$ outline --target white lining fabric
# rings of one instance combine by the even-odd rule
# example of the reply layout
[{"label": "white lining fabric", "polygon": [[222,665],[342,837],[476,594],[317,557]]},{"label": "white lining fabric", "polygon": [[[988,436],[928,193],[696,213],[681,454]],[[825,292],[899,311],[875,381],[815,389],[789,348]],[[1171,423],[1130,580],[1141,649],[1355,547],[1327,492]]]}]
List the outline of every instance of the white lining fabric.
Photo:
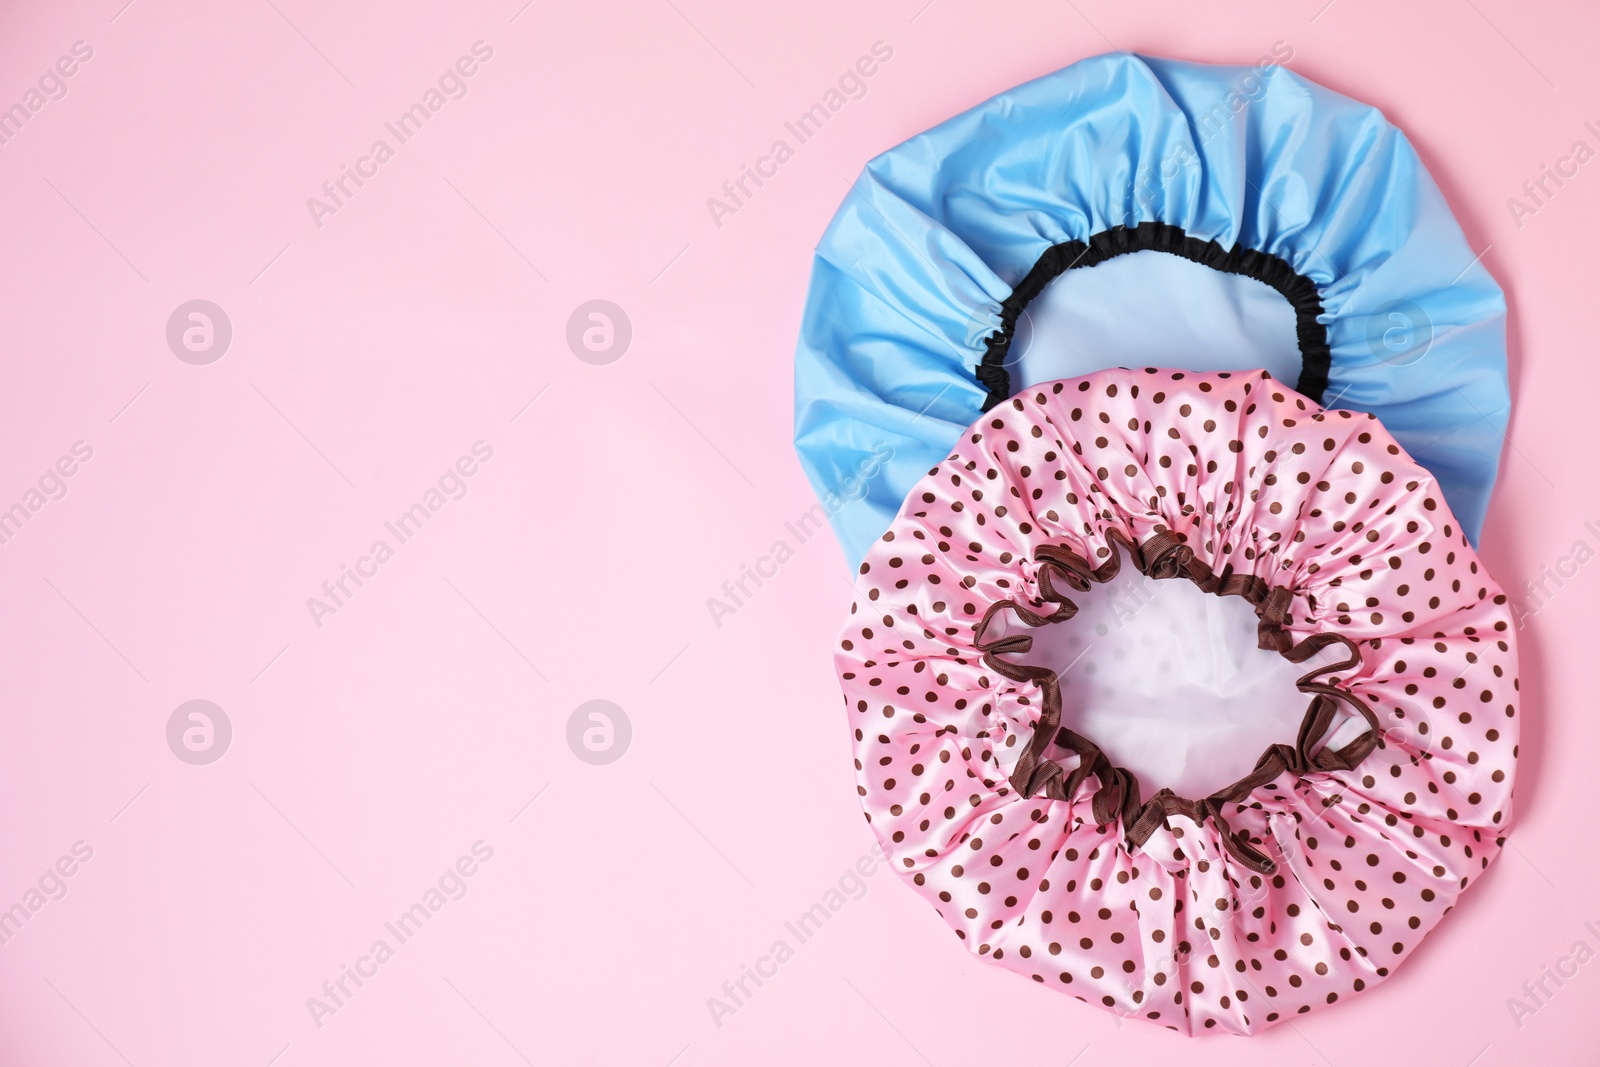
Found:
[{"label": "white lining fabric", "polygon": [[1112,366],[1158,366],[1197,371],[1266,369],[1279,381],[1293,385],[1301,375],[1294,307],[1270,286],[1246,276],[1225,273],[1166,252],[1142,249],[1091,267],[1072,268],[1053,280],[1022,312],[1007,362],[1014,388],[1085,375]]},{"label": "white lining fabric", "polygon": [[[1311,698],[1295,685],[1305,673],[1345,657],[1337,645],[1298,665],[1257,646],[1257,615],[1245,598],[1205,593],[1188,580],[1147,578],[1125,562],[1113,580],[1070,595],[1079,612],[1073,618],[1032,629],[1010,612],[999,613],[992,622],[1000,636],[1025,632],[1035,639],[1031,652],[1005,658],[1053,669],[1061,680],[1062,725],[1098,745],[1112,763],[1134,772],[1146,800],[1163,786],[1188,799],[1200,799],[1246,776],[1271,744],[1294,744]],[[1335,748],[1349,742],[1367,726],[1341,704],[1339,719],[1326,737]]]}]

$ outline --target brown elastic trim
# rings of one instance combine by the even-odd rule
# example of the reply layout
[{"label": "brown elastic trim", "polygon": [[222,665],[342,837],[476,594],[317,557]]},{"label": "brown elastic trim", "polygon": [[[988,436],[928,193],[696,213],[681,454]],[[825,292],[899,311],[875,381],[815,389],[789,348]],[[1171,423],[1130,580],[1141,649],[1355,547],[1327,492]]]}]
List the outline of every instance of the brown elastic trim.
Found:
[{"label": "brown elastic trim", "polygon": [[[1099,825],[1120,821],[1130,847],[1140,846],[1175,813],[1197,822],[1212,820],[1230,854],[1248,869],[1268,875],[1276,871],[1276,863],[1243,834],[1229,830],[1224,806],[1244,804],[1251,793],[1287,773],[1299,777],[1318,771],[1352,771],[1378,745],[1379,725],[1374,712],[1357,696],[1320,678],[1354,668],[1362,662],[1354,642],[1337,633],[1316,633],[1296,642],[1286,628],[1295,594],[1286,586],[1271,586],[1258,576],[1213,571],[1172,531],[1162,530],[1139,545],[1117,530],[1107,534],[1109,558],[1097,568],[1066,546],[1044,545],[1035,550],[1041,598],[1057,605],[1057,611],[1045,616],[1011,600],[991,604],[975,627],[975,644],[986,666],[1012,681],[1039,683],[1043,706],[1040,719],[1009,780],[1022,796],[1068,800],[1091,775],[1100,783],[1092,799],[1093,818]],[[1120,571],[1122,549],[1141,573],[1156,579],[1186,577],[1205,592],[1246,598],[1258,615],[1258,646],[1298,664],[1335,643],[1346,647],[1346,660],[1307,673],[1297,681],[1299,690],[1312,696],[1294,745],[1276,744],[1265,751],[1250,774],[1200,800],[1188,800],[1164,788],[1141,806],[1137,778],[1126,769],[1114,766],[1095,743],[1060,726],[1062,706],[1059,679],[1048,667],[1006,662],[999,655],[1028,653],[1034,644],[1031,634],[985,637],[992,617],[1008,609],[1031,627],[1066,621],[1079,611],[1066,591],[1087,591],[1092,583],[1110,582]],[[1369,729],[1337,751],[1323,743],[1342,701],[1364,717]],[[1079,765],[1069,773],[1044,754],[1053,743],[1079,755]]]}]

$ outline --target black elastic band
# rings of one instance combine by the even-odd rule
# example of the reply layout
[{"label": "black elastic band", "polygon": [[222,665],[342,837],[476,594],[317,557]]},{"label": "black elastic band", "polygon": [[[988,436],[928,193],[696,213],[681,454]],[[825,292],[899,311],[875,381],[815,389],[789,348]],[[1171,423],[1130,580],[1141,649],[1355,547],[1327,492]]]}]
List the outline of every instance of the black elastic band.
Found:
[{"label": "black elastic band", "polygon": [[1098,265],[1118,256],[1141,251],[1166,252],[1225,273],[1244,275],[1271,287],[1290,303],[1296,312],[1296,332],[1303,365],[1296,390],[1319,404],[1328,384],[1331,358],[1325,326],[1318,320],[1324,311],[1316,285],[1280,257],[1236,244],[1232,249],[1190,236],[1180,227],[1157,222],[1143,222],[1132,228],[1120,225],[1093,235],[1088,242],[1073,240],[1049,247],[1001,306],[1001,329],[987,338],[985,353],[974,374],[988,392],[983,408],[985,412],[1011,397],[1012,389],[1005,363],[1021,311],[1052,281],[1070,269]]}]

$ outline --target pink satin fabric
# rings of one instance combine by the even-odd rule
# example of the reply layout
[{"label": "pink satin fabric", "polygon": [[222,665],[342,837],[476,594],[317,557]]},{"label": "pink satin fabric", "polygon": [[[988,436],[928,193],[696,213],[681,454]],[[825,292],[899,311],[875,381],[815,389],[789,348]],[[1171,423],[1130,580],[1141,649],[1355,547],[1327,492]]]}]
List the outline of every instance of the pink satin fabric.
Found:
[{"label": "pink satin fabric", "polygon": [[[1208,374],[1154,370],[1112,370],[1032,388],[981,417],[911,493],[893,524],[866,556],[836,659],[853,734],[861,802],[895,869],[938,909],[969,951],[1082,1000],[1191,1034],[1213,1029],[1245,1034],[1358,993],[1390,975],[1498,852],[1509,825],[1518,728],[1515,635],[1509,603],[1479,563],[1433,481],[1371,416],[1321,408],[1261,372]],[[1227,825],[1276,863],[1275,874],[1256,874],[1224,848],[1215,819],[1170,815],[1136,848],[1117,819],[1098,824],[1089,800],[1101,783],[1090,774],[1066,801],[1023,797],[1008,779],[1015,746],[1028,743],[1040,716],[1039,683],[1010,681],[984,665],[973,631],[991,605],[1009,600],[1044,615],[1056,607],[1041,596],[1039,546],[1063,546],[1098,565],[1108,559],[1114,534],[1140,545],[1169,530],[1217,574],[1252,575],[1293,592],[1285,627],[1294,641],[1331,631],[1355,643],[1361,663],[1329,679],[1373,710],[1382,742],[1352,770],[1283,774],[1225,810]]]}]

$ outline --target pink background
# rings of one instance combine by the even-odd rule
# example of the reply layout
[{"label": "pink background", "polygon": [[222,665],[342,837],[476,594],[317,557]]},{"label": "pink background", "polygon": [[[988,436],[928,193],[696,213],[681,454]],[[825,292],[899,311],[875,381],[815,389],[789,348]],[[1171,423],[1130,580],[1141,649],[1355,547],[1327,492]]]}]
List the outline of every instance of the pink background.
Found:
[{"label": "pink background", "polygon": [[[1511,591],[1600,533],[1592,444],[1597,161],[1518,227],[1505,202],[1600,119],[1593,7],[1489,0],[1190,3],[820,3],[779,8],[701,0],[310,3],[304,0],[13,2],[0,12],[0,107],[9,106],[80,39],[94,55],[0,152],[5,234],[0,256],[0,509],[17,502],[80,439],[94,454],[0,551],[3,602],[0,910],[17,902],[80,840],[94,853],[0,950],[0,1064],[109,1065],[978,1063],[997,1057],[1080,1067],[1181,1057],[1186,1064],[1593,1064],[1600,962],[1590,962],[1519,1026],[1506,1002],[1583,940],[1600,950],[1592,824],[1594,622],[1600,567],[1580,568],[1523,631],[1524,740],[1513,846],[1393,981],[1255,1039],[1187,1039],[1080,1004],[970,958],[930,909],[881,871],[719,1028],[706,1006],[869,850],[828,651],[849,600],[845,565],[830,537],[812,539],[719,628],[705,605],[812,503],[790,447],[792,349],[814,241],[866,158],[1012,84],[1111,48],[1247,63],[1288,41],[1296,71],[1379,106],[1411,135],[1510,300],[1515,414],[1483,555]],[[705,203],[881,39],[894,51],[870,85],[736,214],[715,226]],[[319,229],[305,204],[479,39],[494,49],[467,86]],[[494,458],[320,628],[305,605],[480,439]],[[494,856],[320,1028],[306,1005],[480,839]],[[169,314],[196,297],[225,308],[235,335],[223,359],[204,367],[179,361],[165,342]],[[168,751],[167,718],[192,698],[220,704],[235,732],[221,761],[192,767]],[[596,697],[625,708],[634,738],[619,762],[592,767],[568,749],[568,715]],[[626,309],[634,339],[617,363],[580,362],[564,340],[572,310],[597,297]]]}]

